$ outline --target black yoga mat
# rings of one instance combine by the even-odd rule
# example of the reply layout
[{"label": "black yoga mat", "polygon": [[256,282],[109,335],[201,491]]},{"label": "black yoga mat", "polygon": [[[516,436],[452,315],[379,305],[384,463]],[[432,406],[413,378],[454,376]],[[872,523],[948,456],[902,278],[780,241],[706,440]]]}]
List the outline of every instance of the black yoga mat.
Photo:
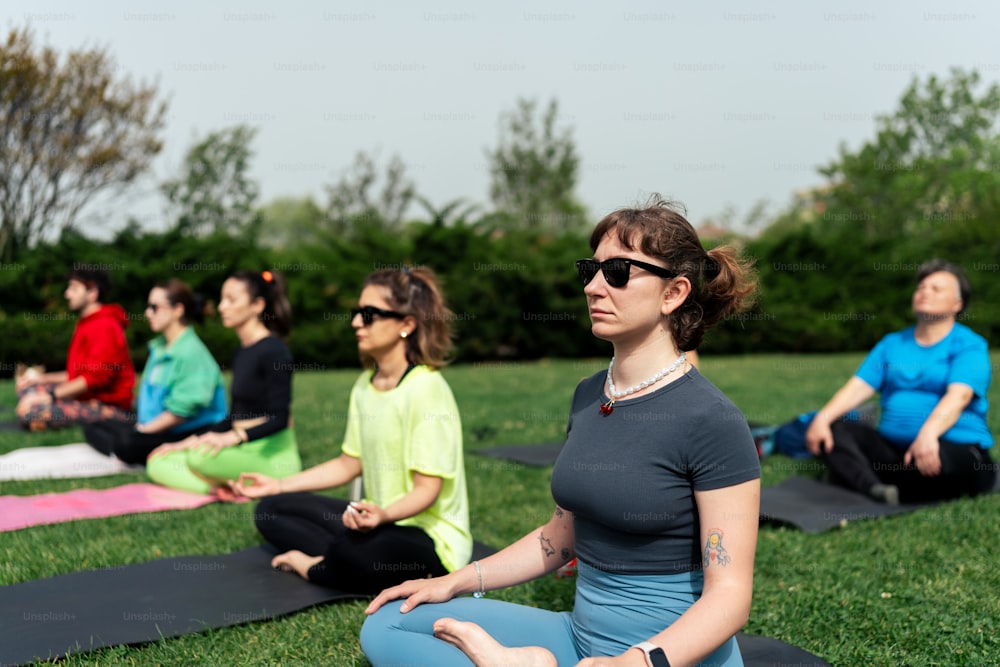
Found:
[{"label": "black yoga mat", "polygon": [[[17,665],[116,645],[141,643],[216,628],[269,619],[325,603],[364,597],[309,584],[297,576],[272,570],[269,565],[273,552],[263,546],[228,554],[177,557],[113,568],[77,572],[0,588],[0,665]],[[773,667],[785,665],[829,667],[827,663],[804,650],[772,638],[740,634],[736,636],[747,667]],[[474,546],[473,558],[485,558],[495,550],[478,542]]]},{"label": "black yoga mat", "polygon": [[[314,585],[292,574],[273,570],[269,564],[274,552],[263,546],[228,554],[176,557],[112,568],[77,572],[0,588],[0,665],[17,665],[110,646],[142,643],[217,628],[269,619],[330,602],[367,597]],[[474,546],[474,558],[483,558],[496,550],[478,542]]]},{"label": "black yoga mat", "polygon": [[800,648],[772,638],[740,633],[736,636],[745,667],[832,667],[828,662]]},{"label": "black yoga mat", "polygon": [[526,465],[541,467],[553,465],[563,446],[563,442],[529,445],[505,445],[473,450],[472,453],[493,458],[507,460]]},{"label": "black yoga mat", "polygon": [[[775,486],[761,488],[760,517],[762,521],[789,524],[809,533],[819,533],[850,522],[906,513],[929,506],[936,503],[904,504],[893,506],[878,502],[866,495],[810,478],[790,477]],[[1000,490],[1000,476],[998,476],[993,491]]]},{"label": "black yoga mat", "polygon": [[770,637],[762,637],[758,635],[746,635],[742,633],[736,634],[736,642],[740,647],[740,652],[743,656],[743,667],[833,667],[827,661],[803,649]]}]

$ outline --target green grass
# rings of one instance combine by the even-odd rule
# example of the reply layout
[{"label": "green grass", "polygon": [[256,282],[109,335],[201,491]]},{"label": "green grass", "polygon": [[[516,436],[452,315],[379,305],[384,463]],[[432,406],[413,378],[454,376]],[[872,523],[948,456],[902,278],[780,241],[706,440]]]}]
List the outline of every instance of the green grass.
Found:
[{"label": "green grass", "polygon": [[[836,665],[995,665],[1000,651],[1000,570],[994,557],[1000,537],[1000,496],[959,501],[898,517],[849,523],[846,527],[819,535],[763,525],[758,543],[754,601],[747,632],[775,637],[810,650]],[[533,443],[560,440],[574,386],[581,377],[604,368],[606,360],[528,362],[453,366],[445,371],[462,411],[474,533],[478,539],[502,547],[548,518],[553,505],[548,492],[549,469],[536,469],[475,455],[477,448],[498,444]],[[227,552],[259,543],[251,520],[252,506],[214,504],[195,510],[90,520],[5,533],[0,536],[0,584],[10,584],[90,568],[106,567],[176,555]],[[364,603],[331,604],[275,620],[130,647],[117,647],[68,658],[65,665],[367,665],[356,642]],[[801,356],[705,357],[702,370],[756,422],[777,423],[820,406],[857,366],[862,354]],[[306,466],[337,455],[344,424],[348,393],[357,369],[320,373],[301,373],[296,377],[294,410],[297,432]],[[571,608],[572,581],[548,578],[494,594],[498,598],[553,609]],[[21,495],[86,487],[108,488],[135,479],[123,476],[89,480],[61,480],[3,483],[0,493]],[[818,475],[820,465],[771,455],[763,463],[763,484],[772,485],[791,474]],[[81,439],[79,429],[55,434],[0,433],[0,453],[26,445],[59,444]],[[1000,432],[997,389],[990,394],[992,431]],[[0,393],[11,406],[12,385],[0,382]]]}]

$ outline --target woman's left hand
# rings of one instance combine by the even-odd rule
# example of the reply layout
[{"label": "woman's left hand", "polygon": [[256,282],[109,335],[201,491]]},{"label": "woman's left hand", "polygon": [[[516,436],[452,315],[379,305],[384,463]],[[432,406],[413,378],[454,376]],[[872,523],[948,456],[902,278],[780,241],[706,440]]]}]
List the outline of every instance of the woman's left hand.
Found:
[{"label": "woman's left hand", "polygon": [[906,465],[915,464],[920,473],[927,478],[939,475],[941,471],[940,444],[938,437],[918,435],[904,456],[903,463]]},{"label": "woman's left hand", "polygon": [[375,504],[361,501],[356,501],[350,503],[347,509],[342,516],[343,523],[347,528],[361,532],[368,532],[385,522],[386,518],[385,511]]}]

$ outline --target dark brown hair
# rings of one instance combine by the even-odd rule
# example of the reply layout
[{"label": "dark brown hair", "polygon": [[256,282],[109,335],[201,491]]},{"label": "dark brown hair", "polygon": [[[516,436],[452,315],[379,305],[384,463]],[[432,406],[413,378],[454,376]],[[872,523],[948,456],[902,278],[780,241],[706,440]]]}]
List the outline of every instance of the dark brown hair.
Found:
[{"label": "dark brown hair", "polygon": [[154,288],[163,289],[171,306],[181,305],[185,308],[180,320],[182,324],[187,325],[193,322],[203,322],[203,310],[191,288],[184,282],[175,278],[155,283]]},{"label": "dark brown hair", "polygon": [[664,266],[689,279],[692,287],[691,292],[681,306],[668,316],[668,324],[675,343],[681,351],[696,350],[701,343],[704,332],[726,317],[733,315],[751,304],[757,288],[756,276],[750,260],[741,257],[733,246],[721,246],[706,252],[696,232],[677,205],[654,194],[643,208],[620,209],[605,216],[594,229],[590,238],[591,249],[595,250],[606,234],[615,233],[623,246],[660,260]]},{"label": "dark brown hair", "polygon": [[108,271],[95,265],[87,264],[75,264],[67,277],[67,280],[80,282],[88,289],[96,289],[98,292],[98,303],[104,303],[111,289],[111,281]]},{"label": "dark brown hair", "polygon": [[[436,370],[447,364],[453,348],[452,313],[447,307],[437,278],[432,270],[423,266],[398,269],[384,269],[373,272],[365,279],[364,286],[379,286],[386,289],[388,302],[392,310],[414,317],[417,322],[416,330],[406,340],[406,356],[409,363],[426,365]],[[375,361],[363,356],[362,361],[366,367],[371,367]]]},{"label": "dark brown hair", "polygon": [[277,271],[256,271],[242,270],[231,274],[230,278],[243,282],[249,294],[251,302],[260,297],[265,300],[265,307],[259,318],[267,329],[283,338],[288,336],[291,330],[292,320],[291,306],[286,295],[285,281]]}]

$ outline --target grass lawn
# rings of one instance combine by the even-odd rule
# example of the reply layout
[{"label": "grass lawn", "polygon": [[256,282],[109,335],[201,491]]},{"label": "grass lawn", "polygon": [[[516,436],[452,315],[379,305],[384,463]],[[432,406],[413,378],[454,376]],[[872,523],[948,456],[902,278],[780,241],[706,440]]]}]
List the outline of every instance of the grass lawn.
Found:
[{"label": "grass lawn", "polygon": [[[754,603],[746,632],[774,637],[804,647],[836,665],[996,665],[1000,654],[1000,568],[991,554],[1000,542],[1000,496],[955,502],[893,518],[856,522],[819,536],[788,529],[762,526],[757,553]],[[502,547],[549,518],[553,506],[548,490],[549,471],[476,456],[478,448],[497,444],[538,443],[560,440],[575,382],[606,367],[603,360],[464,364],[445,371],[462,411],[474,535],[481,541]],[[250,518],[253,506],[213,504],[196,510],[137,515],[39,527],[0,534],[0,584],[5,585],[84,569],[106,567],[176,555],[228,552],[260,543]],[[327,605],[273,621],[207,632],[135,647],[117,647],[69,658],[65,665],[367,665],[356,642],[365,604],[358,602]],[[702,371],[734,400],[752,422],[777,423],[820,406],[855,369],[862,354],[798,356],[705,357]],[[306,466],[337,455],[345,423],[348,393],[357,369],[296,375],[294,409],[297,433]],[[499,598],[552,609],[570,609],[574,582],[548,578],[491,595]],[[121,476],[96,479],[0,483],[0,493],[23,495],[85,487],[106,488],[136,479]],[[792,474],[818,476],[821,465],[771,455],[763,461],[763,484],[771,485]],[[0,433],[0,453],[29,445],[58,444],[81,440],[79,429],[53,434]],[[995,382],[990,398],[992,431],[1000,434],[1000,406]],[[0,383],[3,405],[13,406],[12,382]]]}]

